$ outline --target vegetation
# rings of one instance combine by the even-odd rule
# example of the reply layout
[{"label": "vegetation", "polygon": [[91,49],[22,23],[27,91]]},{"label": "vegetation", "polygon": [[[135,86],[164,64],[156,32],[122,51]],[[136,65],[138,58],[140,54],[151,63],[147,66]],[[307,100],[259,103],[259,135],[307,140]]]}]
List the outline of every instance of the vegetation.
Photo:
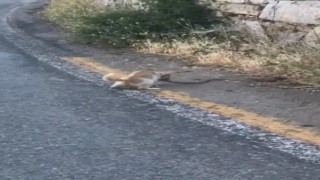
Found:
[{"label": "vegetation", "polygon": [[159,1],[153,0],[142,0],[145,8],[144,10],[126,8],[108,9],[101,11],[97,5],[94,5],[93,1],[87,0],[82,1],[80,0],[59,0],[51,2],[45,13],[50,20],[70,29],[74,31],[77,35],[80,38],[86,42],[97,42],[109,45],[120,47],[128,46],[147,39],[155,39],[159,40],[164,38],[168,39],[168,36],[179,36],[186,35],[189,31],[185,26],[194,26],[209,27],[212,23],[217,22],[216,19],[211,19],[207,18],[208,11],[203,7],[196,5],[194,0],[163,0]]},{"label": "vegetation", "polygon": [[319,49],[312,47],[307,47],[302,44],[291,45],[260,41],[244,34],[231,34],[221,29],[213,35],[202,35],[191,33],[195,30],[202,29],[216,29],[222,26],[222,21],[215,17],[209,16],[210,12],[203,7],[196,5],[194,0],[142,0],[144,9],[135,9],[128,7],[104,8],[92,2],[95,0],[52,0],[44,11],[45,16],[51,21],[73,32],[74,36],[83,42],[88,43],[97,43],[115,47],[133,47],[139,51],[152,53],[156,53],[179,57],[184,60],[203,65],[213,65],[251,73],[286,77],[295,81],[308,84],[320,85],[320,53]]}]

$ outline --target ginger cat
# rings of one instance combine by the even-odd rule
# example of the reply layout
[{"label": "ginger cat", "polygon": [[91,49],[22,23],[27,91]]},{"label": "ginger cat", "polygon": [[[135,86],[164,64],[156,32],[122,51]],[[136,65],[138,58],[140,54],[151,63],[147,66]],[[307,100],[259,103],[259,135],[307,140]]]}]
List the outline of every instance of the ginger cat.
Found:
[{"label": "ginger cat", "polygon": [[103,80],[108,81],[114,81],[114,83],[111,87],[111,88],[115,88],[122,87],[127,88],[146,89],[161,89],[159,88],[153,88],[159,80],[163,78],[166,79],[170,76],[171,72],[161,72],[146,70],[139,70],[131,73],[127,76],[121,78],[117,77],[113,73],[107,74],[103,76]]}]

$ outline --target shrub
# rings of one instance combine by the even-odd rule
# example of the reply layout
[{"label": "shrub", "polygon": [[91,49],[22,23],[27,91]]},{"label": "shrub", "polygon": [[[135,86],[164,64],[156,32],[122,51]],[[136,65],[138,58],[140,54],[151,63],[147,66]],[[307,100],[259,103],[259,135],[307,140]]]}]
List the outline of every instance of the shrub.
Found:
[{"label": "shrub", "polygon": [[149,32],[145,29],[148,25],[148,20],[146,11],[136,10],[138,11],[115,11],[106,13],[102,13],[91,17],[89,16],[83,19],[83,24],[79,27],[78,32],[78,36],[83,40],[87,42],[98,42],[114,46],[120,47],[127,46],[135,42],[148,36]]},{"label": "shrub", "polygon": [[166,39],[171,39],[177,36],[182,36],[188,33],[189,29],[186,27],[196,27],[194,26],[209,27],[213,22],[217,22],[216,19],[209,19],[207,15],[208,13],[206,9],[195,4],[194,0],[163,0],[159,1],[153,0],[143,0],[144,3],[148,10],[136,10],[128,9],[108,10],[98,14],[87,16],[82,18],[83,23],[78,30],[78,36],[86,42],[98,42],[108,44],[114,46],[126,46],[147,39],[157,40]]},{"label": "shrub", "polygon": [[184,28],[181,23],[187,22],[193,25],[199,25],[207,27],[213,23],[213,20],[208,18],[210,11],[201,6],[197,5],[195,0],[163,0],[159,1],[155,0],[142,0],[148,8],[149,12],[152,12],[153,15],[150,17],[152,21],[157,22],[157,26],[154,30],[160,29],[168,31],[175,29],[180,29]]}]

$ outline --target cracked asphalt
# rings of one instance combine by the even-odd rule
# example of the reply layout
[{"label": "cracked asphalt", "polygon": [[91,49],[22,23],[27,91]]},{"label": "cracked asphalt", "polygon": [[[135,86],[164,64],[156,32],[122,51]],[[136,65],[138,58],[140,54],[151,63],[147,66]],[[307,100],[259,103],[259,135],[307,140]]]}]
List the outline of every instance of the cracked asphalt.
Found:
[{"label": "cracked asphalt", "polygon": [[[149,103],[132,98],[113,90],[90,83],[57,70],[28,56],[12,46],[0,37],[0,165],[0,179],[26,180],[61,179],[89,180],[136,179],[148,179],[222,180],[320,180],[320,165],[268,147],[262,143],[254,142],[239,135],[227,133],[222,130],[189,119]],[[16,1],[1,1],[0,9],[4,9]]]}]

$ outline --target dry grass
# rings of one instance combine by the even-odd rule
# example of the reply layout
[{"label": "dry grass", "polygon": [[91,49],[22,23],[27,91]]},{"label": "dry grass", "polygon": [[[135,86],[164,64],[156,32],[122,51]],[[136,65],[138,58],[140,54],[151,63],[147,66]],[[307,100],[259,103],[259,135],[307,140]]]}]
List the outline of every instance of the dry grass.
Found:
[{"label": "dry grass", "polygon": [[313,47],[300,45],[284,45],[261,42],[241,43],[234,47],[231,42],[217,44],[214,39],[204,38],[191,38],[187,40],[176,40],[170,43],[166,42],[157,42],[145,41],[143,45],[138,48],[139,51],[150,53],[154,53],[168,55],[189,61],[199,65],[209,65],[220,66],[234,70],[242,71],[262,75],[286,77],[303,84],[311,84],[316,86],[320,86],[320,49]]},{"label": "dry grass", "polygon": [[193,39],[186,41],[175,41],[172,43],[166,43],[146,41],[143,46],[140,46],[140,51],[151,53],[156,53],[174,56],[180,58],[190,61],[194,62],[199,65],[216,65],[225,67],[229,67],[238,68],[244,70],[253,70],[263,65],[263,61],[257,61],[253,59],[246,57],[240,53],[237,53],[233,51],[229,51],[223,48],[221,44],[217,44],[213,41],[208,39],[209,38],[197,39],[193,38]]}]

